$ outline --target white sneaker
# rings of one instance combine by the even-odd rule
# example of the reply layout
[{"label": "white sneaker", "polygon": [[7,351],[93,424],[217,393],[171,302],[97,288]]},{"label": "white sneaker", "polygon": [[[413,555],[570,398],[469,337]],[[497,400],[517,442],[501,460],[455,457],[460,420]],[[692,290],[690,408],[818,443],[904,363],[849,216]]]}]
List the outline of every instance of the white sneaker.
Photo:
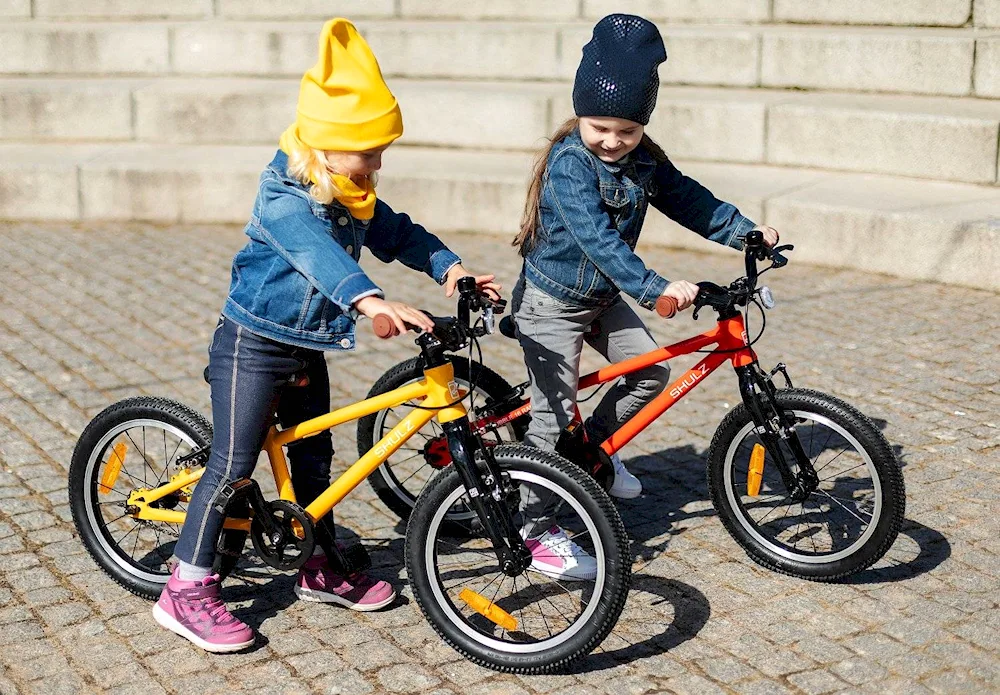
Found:
[{"label": "white sneaker", "polygon": [[615,476],[613,484],[609,491],[609,495],[616,498],[625,499],[632,499],[638,497],[642,491],[642,485],[640,481],[626,469],[617,453],[610,457],[614,467]]},{"label": "white sneaker", "polygon": [[558,580],[578,581],[595,579],[597,574],[597,563],[595,559],[569,538],[563,529],[557,525],[554,525],[544,533],[534,538],[526,538],[525,543],[533,557],[530,569]]}]

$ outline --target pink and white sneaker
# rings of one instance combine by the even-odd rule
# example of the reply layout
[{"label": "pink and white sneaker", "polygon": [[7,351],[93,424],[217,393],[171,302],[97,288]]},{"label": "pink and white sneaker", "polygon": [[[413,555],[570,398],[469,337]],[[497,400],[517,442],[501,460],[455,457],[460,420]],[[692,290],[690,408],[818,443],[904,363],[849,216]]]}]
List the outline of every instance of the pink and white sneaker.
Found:
[{"label": "pink and white sneaker", "polygon": [[153,609],[154,619],[163,627],[187,639],[204,650],[215,653],[225,653],[239,651],[252,645],[255,640],[254,630],[231,614],[221,599],[221,583],[218,575],[212,575],[199,581],[184,581],[178,578],[178,570],[175,568]]},{"label": "pink and white sneaker", "polygon": [[374,579],[363,573],[352,574],[346,577],[333,573],[323,556],[316,556],[309,559],[299,572],[294,590],[296,596],[302,600],[337,604],[358,611],[374,611],[389,605],[397,594],[390,584],[384,581]]},{"label": "pink and white sneaker", "polygon": [[554,525],[537,537],[525,539],[525,544],[531,552],[533,557],[530,569],[558,580],[580,581],[596,579],[597,573],[597,562],[590,554],[569,538],[563,529],[557,525]]}]

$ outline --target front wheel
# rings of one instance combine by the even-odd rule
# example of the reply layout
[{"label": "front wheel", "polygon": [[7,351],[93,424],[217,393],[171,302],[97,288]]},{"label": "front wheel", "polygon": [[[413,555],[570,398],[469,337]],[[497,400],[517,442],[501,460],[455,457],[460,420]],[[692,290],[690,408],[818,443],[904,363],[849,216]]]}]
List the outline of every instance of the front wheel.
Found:
[{"label": "front wheel", "polygon": [[[762,445],[748,410],[742,403],[727,415],[716,432],[709,451],[708,482],[714,505],[727,530],[755,562],[769,569],[809,580],[832,581],[865,569],[882,557],[896,539],[905,511],[904,483],[900,467],[884,436],[865,415],[843,401],[819,392],[801,389],[777,390],[776,403],[794,423],[794,430],[820,481],[805,499],[797,502],[790,496],[769,453],[758,451],[758,464],[750,464],[756,445]],[[795,458],[784,440],[780,445],[793,470]]]},{"label": "front wheel", "polygon": [[[191,452],[210,446],[213,428],[201,415],[180,403],[163,398],[137,397],[115,403],[96,416],[84,430],[75,448],[69,470],[69,500],[75,524],[85,547],[101,568],[118,583],[135,594],[151,599],[157,598],[170,575],[173,562],[173,550],[180,533],[180,524],[139,520],[126,508],[129,495],[138,489],[151,489],[170,482],[172,477],[185,473],[198,464],[177,462]],[[247,533],[235,530],[223,530],[221,545],[224,552],[217,555],[214,570],[224,578],[234,568],[243,548]],[[157,501],[157,507],[185,511],[193,489],[182,488],[179,492]]]},{"label": "front wheel", "polygon": [[559,456],[529,447],[502,445],[493,450],[497,462],[519,489],[521,502],[511,513],[534,558],[527,570],[512,576],[501,571],[490,539],[471,527],[454,535],[445,519],[458,502],[471,502],[455,468],[442,471],[430,482],[419,497],[408,524],[405,549],[407,571],[416,601],[432,626],[446,642],[473,662],[500,671],[527,674],[547,673],[563,668],[593,650],[614,628],[626,600],[631,570],[628,542],[621,519],[606,493],[584,471]]}]

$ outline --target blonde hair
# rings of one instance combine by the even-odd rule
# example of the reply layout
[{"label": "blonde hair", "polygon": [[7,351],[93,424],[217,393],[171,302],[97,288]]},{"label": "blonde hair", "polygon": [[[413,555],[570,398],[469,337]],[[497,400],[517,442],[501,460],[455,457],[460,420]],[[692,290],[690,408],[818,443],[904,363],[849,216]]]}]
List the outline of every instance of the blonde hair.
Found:
[{"label": "blonde hair", "polygon": [[[540,225],[540,207],[543,183],[547,167],[547,161],[554,146],[578,128],[580,118],[574,117],[561,124],[550,138],[548,143],[539,153],[535,161],[519,232],[511,244],[518,248],[521,256],[526,256],[534,246],[537,229]],[[653,158],[658,164],[667,160],[666,153],[644,132],[640,144]]]},{"label": "blonde hair", "polygon": [[[327,205],[344,194],[333,179],[333,175],[338,173],[330,169],[325,151],[302,145],[302,147],[292,147],[288,155],[287,174],[308,188],[311,197],[321,204]],[[377,174],[373,173],[368,177],[374,187],[377,182]]]}]

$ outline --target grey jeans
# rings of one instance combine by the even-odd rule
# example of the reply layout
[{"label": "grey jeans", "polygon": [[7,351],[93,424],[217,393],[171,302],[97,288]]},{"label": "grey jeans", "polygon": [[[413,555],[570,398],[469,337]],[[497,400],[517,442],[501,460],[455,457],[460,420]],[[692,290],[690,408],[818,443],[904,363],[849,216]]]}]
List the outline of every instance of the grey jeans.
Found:
[{"label": "grey jeans", "polygon": [[[513,313],[530,380],[531,421],[524,440],[526,444],[550,451],[554,450],[561,432],[575,417],[581,352],[585,341],[611,362],[617,362],[654,350],[657,346],[642,320],[620,297],[607,306],[592,308],[567,303],[544,292],[521,276],[512,294]],[[586,423],[587,434],[591,441],[602,442],[664,389],[669,379],[669,365],[652,366],[624,376],[612,385]],[[554,509],[548,509],[549,495],[544,503],[537,491],[522,486],[521,511],[526,532],[532,536],[544,530],[553,520]]]},{"label": "grey jeans", "polygon": [[[554,449],[560,433],[575,416],[581,352],[585,341],[612,363],[640,355],[655,349],[657,345],[640,317],[619,297],[608,306],[594,308],[578,306],[553,297],[521,277],[514,290],[512,299],[519,340],[523,350],[531,386],[531,421],[524,443],[548,450]],[[654,365],[622,377],[608,390],[586,424],[588,436],[597,442],[603,441],[663,390],[669,379],[669,366]],[[587,331],[592,325],[597,330]]]}]

